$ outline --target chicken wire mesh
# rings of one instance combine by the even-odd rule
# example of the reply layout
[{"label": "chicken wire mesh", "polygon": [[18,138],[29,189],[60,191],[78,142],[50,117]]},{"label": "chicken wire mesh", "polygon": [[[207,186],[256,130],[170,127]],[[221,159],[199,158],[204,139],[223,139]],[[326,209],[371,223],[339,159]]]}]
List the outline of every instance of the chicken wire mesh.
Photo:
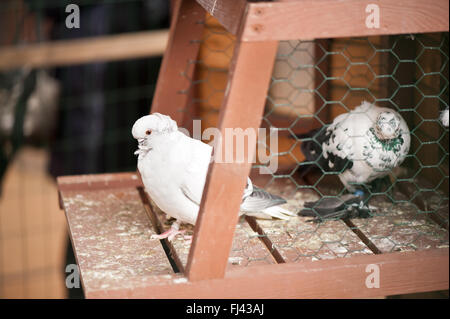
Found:
[{"label": "chicken wire mesh", "polygon": [[[374,188],[367,183],[362,185],[370,209],[368,216],[349,218],[322,218],[313,206],[313,217],[300,216],[289,220],[263,220],[243,217],[238,224],[228,264],[242,266],[346,257],[358,255],[448,247],[448,130],[439,119],[441,113],[448,105],[448,33],[384,36],[306,41],[280,41],[267,96],[262,126],[277,131],[277,149],[271,148],[269,138],[260,139],[257,146],[265,149],[266,158],[276,159],[277,165],[274,171],[258,170],[268,166],[257,160],[253,167],[251,176],[255,184],[288,200],[285,207],[294,212],[302,211],[306,202],[340,198],[348,192],[337,176],[345,170],[328,172],[315,165],[319,161],[308,162],[301,149],[301,143],[317,139],[306,134],[313,129],[330,126],[336,117],[353,110],[365,101],[397,111],[405,120],[410,131],[411,147],[402,165],[391,170],[382,183]],[[219,112],[227,85],[228,74],[236,37],[228,33],[213,17],[207,14],[202,38],[193,40],[201,42],[199,57],[188,65],[186,71],[195,63],[195,75],[186,91],[191,94],[186,123],[199,118],[203,129],[217,126]],[[181,240],[176,244],[186,260],[189,246],[181,244]],[[269,249],[260,249],[256,243],[261,242]]]}]

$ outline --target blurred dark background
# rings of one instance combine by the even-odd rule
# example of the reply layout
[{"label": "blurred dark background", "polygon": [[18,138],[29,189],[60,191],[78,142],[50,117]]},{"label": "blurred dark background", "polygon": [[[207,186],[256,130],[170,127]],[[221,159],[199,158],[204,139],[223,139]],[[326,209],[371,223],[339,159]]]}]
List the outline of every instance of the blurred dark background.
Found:
[{"label": "blurred dark background", "polygon": [[[65,265],[75,263],[70,241],[66,235],[62,212],[57,210],[56,188],[46,173],[54,176],[136,170],[136,158],[132,155],[136,146],[130,132],[132,125],[137,118],[149,112],[161,61],[161,56],[107,62],[99,62],[48,68],[0,70],[0,139],[0,187],[9,181],[0,197],[0,297],[66,297],[77,298],[84,297],[80,289],[70,289],[65,292],[63,283]],[[80,39],[152,30],[167,29],[169,24],[170,1],[162,0],[133,1],[129,0],[101,1],[11,0],[0,2],[0,47],[15,46],[51,41]],[[66,28],[66,5],[76,3],[80,10],[80,28]],[[32,185],[32,177],[27,171],[43,170],[37,175],[31,193],[41,195],[39,202],[21,203],[20,198],[25,198],[28,185]],[[37,266],[34,255],[46,255],[43,261]],[[35,212],[39,205],[44,207],[40,216]],[[65,243],[56,246],[55,241]],[[42,116],[32,116],[33,112]],[[41,230],[43,236],[37,237]]]}]

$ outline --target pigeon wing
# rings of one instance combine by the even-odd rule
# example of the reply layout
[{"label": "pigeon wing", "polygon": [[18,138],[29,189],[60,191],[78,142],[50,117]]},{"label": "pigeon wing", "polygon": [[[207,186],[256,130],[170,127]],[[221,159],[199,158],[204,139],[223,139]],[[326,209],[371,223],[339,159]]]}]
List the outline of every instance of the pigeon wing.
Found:
[{"label": "pigeon wing", "polygon": [[260,188],[253,186],[253,192],[248,196],[244,198],[240,208],[244,212],[252,212],[261,211],[265,209],[270,207],[284,204],[287,201],[276,195],[270,193]]},{"label": "pigeon wing", "polygon": [[317,161],[318,166],[325,172],[334,172],[341,173],[347,169],[351,168],[353,165],[351,151],[352,141],[347,133],[347,129],[342,129],[341,125],[332,125],[325,131],[321,131],[319,136],[315,139],[321,142],[322,152]]},{"label": "pigeon wing", "polygon": [[180,156],[187,156],[186,168],[180,185],[181,190],[186,197],[197,205],[200,205],[207,173],[211,158],[212,147],[200,141],[193,139],[186,139],[185,142],[187,141],[185,151]]}]

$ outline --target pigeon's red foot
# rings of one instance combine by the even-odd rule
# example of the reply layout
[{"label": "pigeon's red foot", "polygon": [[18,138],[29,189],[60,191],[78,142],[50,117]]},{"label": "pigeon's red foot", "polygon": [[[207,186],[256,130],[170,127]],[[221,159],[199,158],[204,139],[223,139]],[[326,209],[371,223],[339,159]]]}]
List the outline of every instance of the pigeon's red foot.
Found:
[{"label": "pigeon's red foot", "polygon": [[193,236],[191,235],[186,235],[184,236],[185,244],[190,245],[192,244]]}]

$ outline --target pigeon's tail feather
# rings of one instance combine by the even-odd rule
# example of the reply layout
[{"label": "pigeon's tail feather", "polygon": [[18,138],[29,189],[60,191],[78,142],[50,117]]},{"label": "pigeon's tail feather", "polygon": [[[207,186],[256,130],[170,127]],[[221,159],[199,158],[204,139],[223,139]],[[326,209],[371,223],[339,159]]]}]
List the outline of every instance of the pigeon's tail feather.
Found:
[{"label": "pigeon's tail feather", "polygon": [[245,212],[252,212],[261,211],[269,207],[280,205],[286,203],[286,200],[276,195],[274,195],[262,189],[255,186],[251,186],[253,187],[253,192],[249,195],[243,198],[243,202],[241,204],[241,210]]},{"label": "pigeon's tail feather", "polygon": [[274,217],[280,219],[287,220],[297,215],[279,206],[273,206],[265,209],[261,212],[273,218]]},{"label": "pigeon's tail feather", "polygon": [[263,189],[253,186],[253,191],[250,195],[245,197],[241,205],[241,211],[247,215],[256,217],[261,218],[270,218],[274,217],[282,219],[286,219],[297,215],[279,206],[286,203],[286,200],[276,195],[272,194],[268,192]]}]

